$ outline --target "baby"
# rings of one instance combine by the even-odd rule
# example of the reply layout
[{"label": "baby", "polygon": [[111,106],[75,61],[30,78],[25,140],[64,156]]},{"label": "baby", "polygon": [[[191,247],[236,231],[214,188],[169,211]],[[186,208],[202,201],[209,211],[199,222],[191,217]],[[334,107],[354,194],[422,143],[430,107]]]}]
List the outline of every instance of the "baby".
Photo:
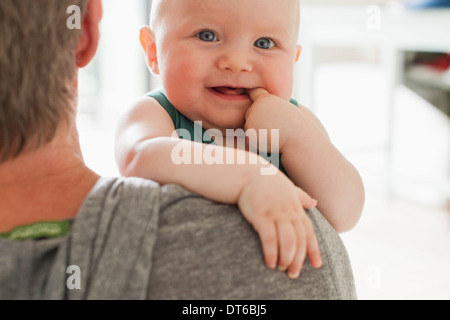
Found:
[{"label": "baby", "polygon": [[[141,28],[140,40],[150,70],[161,77],[163,89],[155,91],[137,101],[119,126],[116,143],[116,157],[121,173],[126,176],[136,176],[154,180],[162,184],[177,184],[214,201],[238,205],[244,216],[259,234],[267,267],[286,271],[290,278],[299,277],[306,255],[313,267],[320,267],[322,262],[314,231],[305,210],[316,206],[338,232],[349,231],[357,222],[361,214],[364,200],[364,190],[359,174],[333,145],[320,121],[308,110],[292,99],[294,65],[300,57],[301,48],[297,43],[300,5],[298,0],[153,0],[151,26]],[[257,133],[239,143],[238,130]],[[279,155],[279,168],[263,159],[272,159],[274,154]],[[180,162],[175,159],[180,150],[191,162]],[[198,154],[213,157],[215,161],[198,161]],[[262,174],[264,168],[270,170],[271,174]]]}]

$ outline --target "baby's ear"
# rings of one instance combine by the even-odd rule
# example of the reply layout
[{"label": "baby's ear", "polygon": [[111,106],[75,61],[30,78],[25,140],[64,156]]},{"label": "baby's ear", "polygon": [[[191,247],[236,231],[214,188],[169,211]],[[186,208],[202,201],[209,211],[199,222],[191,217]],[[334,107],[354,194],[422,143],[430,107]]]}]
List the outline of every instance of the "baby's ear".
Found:
[{"label": "baby's ear", "polygon": [[296,57],[295,62],[296,63],[297,63],[299,59],[301,54],[302,48],[300,45],[297,45]]},{"label": "baby's ear", "polygon": [[140,29],[140,42],[144,52],[146,58],[146,62],[152,73],[158,76],[159,72],[156,44],[154,35],[152,31],[149,26],[145,26]]}]

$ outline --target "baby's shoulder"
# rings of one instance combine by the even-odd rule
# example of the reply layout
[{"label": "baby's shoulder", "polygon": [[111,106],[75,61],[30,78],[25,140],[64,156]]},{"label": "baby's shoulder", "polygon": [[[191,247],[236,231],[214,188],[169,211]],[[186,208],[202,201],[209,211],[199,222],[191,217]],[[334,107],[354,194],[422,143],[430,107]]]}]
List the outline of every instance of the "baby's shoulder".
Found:
[{"label": "baby's shoulder", "polygon": [[170,115],[154,97],[144,96],[135,100],[131,105],[129,109],[121,119],[118,126],[119,132],[123,132],[125,130],[132,129],[131,133],[135,134],[137,129],[141,134],[151,129],[152,131],[156,129],[161,133],[164,132],[164,134],[171,133],[174,129],[173,121]]}]

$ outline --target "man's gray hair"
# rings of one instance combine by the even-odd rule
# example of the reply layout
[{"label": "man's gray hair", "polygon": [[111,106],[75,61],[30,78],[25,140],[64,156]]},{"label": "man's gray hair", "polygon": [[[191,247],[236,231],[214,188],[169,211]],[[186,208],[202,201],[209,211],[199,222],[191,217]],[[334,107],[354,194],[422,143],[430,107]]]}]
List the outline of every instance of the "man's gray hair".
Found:
[{"label": "man's gray hair", "polygon": [[86,9],[88,0],[0,0],[0,163],[15,157],[25,150],[37,148],[51,141],[61,121],[68,120],[70,114],[74,112],[74,107],[77,93],[69,89],[69,85],[76,75],[76,69],[75,50],[81,34],[81,30],[68,28],[67,22],[71,15],[67,13],[69,6],[75,5],[80,8],[81,18]]}]

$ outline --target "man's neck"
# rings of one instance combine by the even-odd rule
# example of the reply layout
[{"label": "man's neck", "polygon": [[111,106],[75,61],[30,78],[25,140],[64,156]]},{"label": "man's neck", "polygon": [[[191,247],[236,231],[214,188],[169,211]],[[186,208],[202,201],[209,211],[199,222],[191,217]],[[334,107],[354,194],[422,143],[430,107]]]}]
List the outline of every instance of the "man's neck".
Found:
[{"label": "man's neck", "polygon": [[85,166],[77,139],[67,143],[66,139],[56,140],[36,151],[25,153],[14,159],[0,165],[0,233],[6,232],[18,226],[45,221],[57,221],[70,219],[75,217],[82,204],[99,177]]}]

